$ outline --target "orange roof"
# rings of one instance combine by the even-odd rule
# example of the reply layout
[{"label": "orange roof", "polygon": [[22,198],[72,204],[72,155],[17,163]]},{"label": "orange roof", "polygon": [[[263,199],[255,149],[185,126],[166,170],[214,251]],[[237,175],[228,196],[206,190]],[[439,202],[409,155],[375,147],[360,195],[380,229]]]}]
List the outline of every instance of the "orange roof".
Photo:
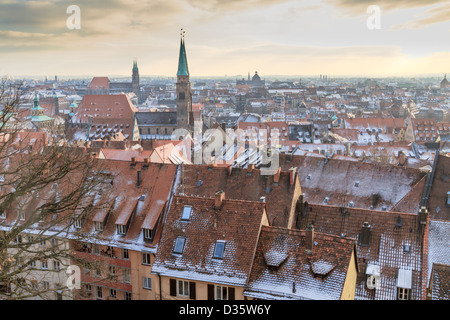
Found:
[{"label": "orange roof", "polygon": [[109,89],[109,87],[110,81],[108,77],[94,77],[91,81],[88,87],[88,89],[93,90],[105,89],[105,90]]}]

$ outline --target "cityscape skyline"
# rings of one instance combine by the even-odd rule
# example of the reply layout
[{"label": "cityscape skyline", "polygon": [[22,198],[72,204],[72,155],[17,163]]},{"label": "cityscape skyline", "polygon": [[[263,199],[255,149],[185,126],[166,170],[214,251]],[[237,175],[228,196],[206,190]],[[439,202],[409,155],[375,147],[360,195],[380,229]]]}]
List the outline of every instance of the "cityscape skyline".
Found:
[{"label": "cityscape skyline", "polygon": [[[381,1],[377,2],[342,0],[304,1],[280,0],[248,1],[197,1],[193,0],[143,1],[112,0],[107,3],[95,4],[82,0],[67,3],[62,1],[26,2],[1,0],[0,25],[0,74],[15,77],[26,75],[30,76],[57,75],[61,77],[103,75],[128,75],[132,59],[137,58],[141,76],[175,76],[180,28],[186,30],[186,45],[192,77],[217,77],[253,74],[256,70],[261,75],[309,76],[322,74],[339,77],[387,77],[423,75],[442,76],[450,70],[450,45],[443,40],[450,31],[450,2],[438,0],[428,1],[407,0],[395,2]],[[71,4],[79,9],[79,28],[69,29],[75,11],[68,10]]]}]

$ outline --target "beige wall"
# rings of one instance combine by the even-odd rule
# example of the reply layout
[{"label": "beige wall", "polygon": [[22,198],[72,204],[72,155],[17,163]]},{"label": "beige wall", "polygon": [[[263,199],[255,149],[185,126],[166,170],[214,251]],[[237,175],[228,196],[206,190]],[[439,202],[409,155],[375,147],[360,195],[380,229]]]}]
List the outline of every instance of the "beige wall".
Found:
[{"label": "beige wall", "polygon": [[235,289],[235,300],[244,300],[244,294],[243,296],[244,288],[242,287],[238,287],[226,285],[210,283],[206,282],[198,281],[194,281],[178,278],[162,276],[161,278],[162,294],[162,300],[192,300],[187,296],[170,296],[170,279],[181,280],[191,282],[196,282],[196,300],[208,300],[208,284],[218,285],[220,286],[231,287]]},{"label": "beige wall", "polygon": [[346,279],[341,295],[341,300],[354,300],[355,296],[356,285],[357,275],[357,271],[355,257],[354,250],[353,252],[350,261],[350,263],[347,272]]}]

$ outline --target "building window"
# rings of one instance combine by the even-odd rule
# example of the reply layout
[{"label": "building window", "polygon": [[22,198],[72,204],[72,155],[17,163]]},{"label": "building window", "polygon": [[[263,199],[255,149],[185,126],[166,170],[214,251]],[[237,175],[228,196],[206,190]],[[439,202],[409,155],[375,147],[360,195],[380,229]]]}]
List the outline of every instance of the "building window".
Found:
[{"label": "building window", "polygon": [[225,246],[225,241],[218,240],[215,245],[215,248],[213,258],[219,259],[223,259],[224,248]]},{"label": "building window", "polygon": [[188,220],[186,221],[190,220],[190,218],[192,210],[192,206],[184,206],[182,215],[181,220]]},{"label": "building window", "polygon": [[130,270],[125,268],[123,269],[122,270],[122,279],[124,283],[128,283],[132,282],[130,280]]},{"label": "building window", "polygon": [[398,300],[409,300],[410,296],[410,289],[400,288],[398,288],[397,297]]},{"label": "building window", "polygon": [[151,265],[151,255],[148,253],[143,253],[142,256],[142,264],[145,265]]},{"label": "building window", "polygon": [[102,231],[104,230],[104,226],[102,222],[97,222],[99,221],[95,222],[95,230],[98,231]]},{"label": "building window", "polygon": [[188,281],[178,280],[177,291],[177,295],[179,296],[188,297],[189,295],[189,283]]},{"label": "building window", "polygon": [[60,269],[60,262],[55,260],[53,262],[53,268],[55,271],[59,271]]},{"label": "building window", "polygon": [[178,98],[179,96],[179,100],[185,100],[185,92],[180,92]]},{"label": "building window", "polygon": [[74,227],[78,229],[80,229],[82,226],[82,220],[80,219],[75,219],[74,223]]},{"label": "building window", "polygon": [[117,293],[115,289],[110,289],[110,297],[112,298],[116,298],[117,297]]},{"label": "building window", "polygon": [[152,240],[153,238],[153,230],[151,229],[143,229],[144,239],[147,240]]},{"label": "building window", "polygon": [[132,300],[132,293],[130,292],[125,292],[124,297],[125,300]]},{"label": "building window", "polygon": [[121,249],[121,255],[122,259],[129,260],[129,253],[128,249]]},{"label": "building window", "polygon": [[48,262],[45,260],[41,260],[41,269],[46,270],[48,269]]},{"label": "building window", "polygon": [[117,228],[117,233],[120,235],[125,235],[127,230],[126,231],[126,226],[124,225],[119,225],[118,223]]},{"label": "building window", "polygon": [[97,300],[101,300],[103,299],[102,288],[102,287],[97,286],[96,289],[96,298]]},{"label": "building window", "polygon": [[176,253],[183,253],[185,241],[185,238],[183,237],[178,237],[175,242],[175,246],[173,252]]},{"label": "building window", "polygon": [[42,284],[43,289],[45,290],[49,290],[50,286],[49,282],[47,281],[43,281]]},{"label": "building window", "polygon": [[228,300],[228,287],[220,286],[216,286],[215,295],[215,300]]},{"label": "building window", "polygon": [[143,277],[143,288],[149,290],[151,290],[152,289],[151,278]]}]

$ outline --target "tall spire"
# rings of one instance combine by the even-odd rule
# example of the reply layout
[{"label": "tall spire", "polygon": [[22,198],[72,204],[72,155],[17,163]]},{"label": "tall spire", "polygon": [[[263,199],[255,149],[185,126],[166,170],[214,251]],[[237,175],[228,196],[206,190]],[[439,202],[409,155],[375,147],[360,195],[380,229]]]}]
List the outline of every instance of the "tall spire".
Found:
[{"label": "tall spire", "polygon": [[185,30],[184,32],[182,28],[181,30],[181,40],[180,47],[179,60],[177,76],[189,76],[189,73],[187,60],[184,41],[184,36]]}]

